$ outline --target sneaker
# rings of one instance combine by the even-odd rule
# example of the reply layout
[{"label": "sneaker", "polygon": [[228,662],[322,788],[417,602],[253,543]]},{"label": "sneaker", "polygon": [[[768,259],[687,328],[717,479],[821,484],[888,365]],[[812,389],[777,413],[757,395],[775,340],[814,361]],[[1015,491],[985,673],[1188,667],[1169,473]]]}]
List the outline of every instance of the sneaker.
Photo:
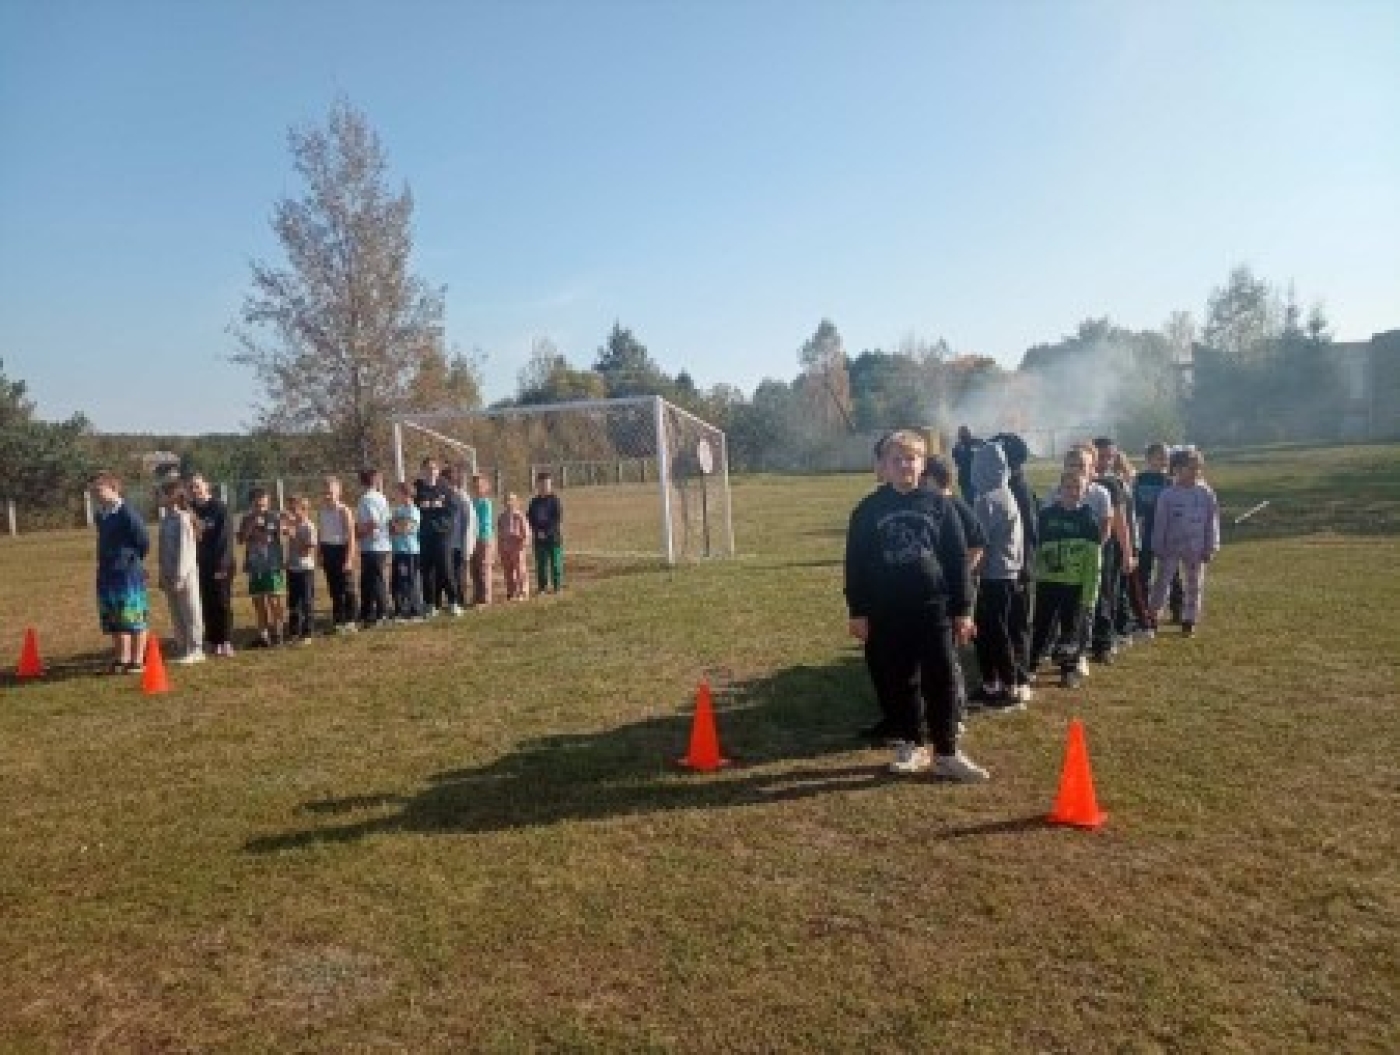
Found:
[{"label": "sneaker", "polygon": [[1187,621],[1183,621],[1181,625],[1183,637],[1195,637],[1195,626],[1193,622]]},{"label": "sneaker", "polygon": [[455,604],[451,606],[450,612],[453,617],[461,617],[464,613],[464,609],[459,605]]},{"label": "sneaker", "polygon": [[1134,637],[1138,643],[1145,643],[1154,640],[1156,635],[1155,630],[1151,628],[1142,628],[1135,632]]},{"label": "sneaker", "polygon": [[430,619],[435,618],[438,613],[436,607],[428,606],[424,612],[424,619]]},{"label": "sneaker", "polygon": [[1060,687],[1067,689],[1076,689],[1082,684],[1083,678],[1082,674],[1075,668],[1071,668],[1063,671],[1060,680]]},{"label": "sneaker", "polygon": [[143,674],[145,669],[144,664],[142,663],[132,663],[125,665],[124,672],[130,674]]},{"label": "sneaker", "polygon": [[951,755],[939,755],[933,762],[933,774],[939,778],[962,782],[987,782],[990,778],[989,772],[971,760],[960,751]]},{"label": "sneaker", "polygon": [[1087,658],[1081,655],[1078,659],[1075,669],[1078,674],[1081,678],[1087,678],[1090,672]]},{"label": "sneaker", "polygon": [[1092,653],[1092,658],[1094,662],[1107,666],[1113,665],[1115,658],[1112,649],[1097,649]]},{"label": "sneaker", "polygon": [[928,747],[901,740],[895,748],[895,757],[888,768],[890,772],[899,775],[913,775],[929,770],[931,763],[930,753]]},{"label": "sneaker", "polygon": [[260,636],[249,645],[250,648],[271,648],[271,640],[266,636]]},{"label": "sneaker", "polygon": [[1026,703],[1010,691],[1003,691],[996,699],[988,700],[984,705],[985,712],[989,714],[1002,714],[1026,711]]},{"label": "sneaker", "polygon": [[204,661],[204,657],[202,653],[188,653],[172,660],[172,664],[184,666],[193,665]]},{"label": "sneaker", "polygon": [[1033,698],[1033,692],[1030,684],[1019,684],[1014,687],[1012,691],[1012,696],[1014,700],[1023,704],[1030,702]]}]

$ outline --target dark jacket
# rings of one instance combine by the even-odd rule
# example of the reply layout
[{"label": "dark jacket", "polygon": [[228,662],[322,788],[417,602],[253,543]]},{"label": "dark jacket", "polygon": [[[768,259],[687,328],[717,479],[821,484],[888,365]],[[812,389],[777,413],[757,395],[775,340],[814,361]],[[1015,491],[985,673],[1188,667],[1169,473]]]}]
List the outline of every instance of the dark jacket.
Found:
[{"label": "dark jacket", "polygon": [[919,488],[903,494],[886,484],[858,503],[850,518],[845,555],[845,594],[851,618],[920,618],[939,623],[970,614],[971,590],[966,544],[959,519],[946,498]]},{"label": "dark jacket", "polygon": [[100,513],[97,522],[98,544],[97,549],[99,578],[120,579],[127,576],[138,576],[149,547],[149,536],[145,523],[127,502],[123,502],[114,510]]},{"label": "dark jacket", "polygon": [[526,515],[536,542],[551,545],[558,545],[562,538],[562,504],[557,494],[551,493],[544,495],[535,494],[529,502]]},{"label": "dark jacket", "polygon": [[224,502],[211,497],[208,501],[191,505],[198,525],[196,548],[197,563],[200,575],[210,577],[219,572],[232,574],[236,566],[233,528],[229,521],[228,511]]}]

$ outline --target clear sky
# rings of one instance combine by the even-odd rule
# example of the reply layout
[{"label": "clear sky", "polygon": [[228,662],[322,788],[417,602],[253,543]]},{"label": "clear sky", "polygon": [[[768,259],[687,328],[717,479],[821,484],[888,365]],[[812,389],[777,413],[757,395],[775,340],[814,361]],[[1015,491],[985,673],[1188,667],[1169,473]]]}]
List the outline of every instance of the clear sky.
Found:
[{"label": "clear sky", "polygon": [[386,145],[393,175],[416,195],[417,273],[447,288],[448,341],[484,351],[487,398],[511,395],[534,336],[551,336],[576,366],[587,366],[615,318],[634,330],[664,369],[751,390],[764,377],[792,378],[799,348],[824,315],[837,323],[852,354],[915,334],[1017,365],[1024,350],[1102,314],[1134,328],[1157,326],[1176,308],[1196,312],[1237,262],[1324,305],[1343,340],[1400,326],[1400,4],[1392,0],[871,2],[696,0],[453,2],[449,0],[0,0],[0,353],[7,376],[27,380],[45,418],[85,411],[102,430],[230,431],[253,419],[251,374],[226,362],[251,258],[282,259],[267,222],[277,197],[298,191],[286,150],[286,128],[321,120],[339,93],[366,112]]}]

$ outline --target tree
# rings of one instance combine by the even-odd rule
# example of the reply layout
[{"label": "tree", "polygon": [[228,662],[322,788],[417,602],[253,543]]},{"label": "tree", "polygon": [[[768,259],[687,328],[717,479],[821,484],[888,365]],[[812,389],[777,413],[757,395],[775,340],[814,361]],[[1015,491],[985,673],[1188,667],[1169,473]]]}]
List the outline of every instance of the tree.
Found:
[{"label": "tree", "polygon": [[28,398],[26,382],[5,377],[3,360],[0,359],[0,495],[31,509],[63,508],[82,488],[92,469],[86,445],[92,427],[84,415],[77,413],[65,422],[45,422],[35,418],[35,404]]},{"label": "tree", "polygon": [[825,318],[820,321],[812,337],[805,342],[799,352],[799,359],[804,371],[799,383],[820,430],[826,432],[854,430],[850,381],[843,341],[834,323]]},{"label": "tree", "polygon": [[481,357],[479,349],[470,358],[458,349],[454,349],[450,356],[438,344],[427,348],[422,352],[411,383],[407,403],[409,409],[430,410],[443,408],[466,409],[478,409],[482,403],[479,364]]},{"label": "tree", "polygon": [[289,144],[295,170],[306,184],[303,196],[278,200],[271,223],[287,256],[287,267],[252,261],[252,286],[233,331],[241,347],[232,360],[252,367],[263,387],[262,425],[281,431],[326,433],[341,457],[368,464],[387,446],[389,418],[411,404],[416,377],[442,345],[443,292],[410,273],[413,200],[407,186],[395,193],[386,184],[386,154],[365,116],[342,99],[333,106],[325,126],[289,130]]},{"label": "tree", "polygon": [[1277,294],[1267,281],[1255,276],[1249,266],[1241,265],[1232,271],[1225,286],[1214,288],[1208,299],[1203,343],[1230,357],[1242,361],[1267,355],[1267,344],[1281,335],[1283,328],[1282,311]]},{"label": "tree", "polygon": [[578,370],[571,367],[552,340],[540,336],[533,341],[531,357],[518,376],[518,393],[516,402],[522,405],[533,405],[604,398],[608,395],[604,378],[595,371]]},{"label": "tree", "polygon": [[651,358],[647,349],[632,332],[616,321],[604,344],[599,349],[592,369],[603,378],[608,397],[623,397],[643,395],[670,395],[671,382]]}]

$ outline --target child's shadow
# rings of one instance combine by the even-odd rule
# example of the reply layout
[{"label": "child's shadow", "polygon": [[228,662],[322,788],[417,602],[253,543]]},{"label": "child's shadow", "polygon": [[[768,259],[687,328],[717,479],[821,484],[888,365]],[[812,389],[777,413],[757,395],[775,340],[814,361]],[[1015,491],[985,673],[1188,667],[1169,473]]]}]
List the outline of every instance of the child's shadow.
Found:
[{"label": "child's shadow", "polygon": [[874,712],[861,662],[852,656],[826,668],[796,667],[758,681],[738,685],[715,699],[721,744],[732,765],[713,775],[690,774],[675,764],[685,752],[692,717],[688,714],[650,719],[593,734],[548,736],[522,743],[515,751],[483,767],[439,772],[428,777],[425,788],[412,795],[365,793],[303,804],[301,812],[328,818],[350,818],[368,812],[374,815],[248,841],[245,848],[256,853],[275,852],[323,842],[344,842],[379,833],[404,832],[436,834],[477,833],[673,810],[737,807],[871,787],[887,780],[874,758],[867,764],[838,768],[781,766],[777,764],[858,750],[857,727],[869,722]]}]

